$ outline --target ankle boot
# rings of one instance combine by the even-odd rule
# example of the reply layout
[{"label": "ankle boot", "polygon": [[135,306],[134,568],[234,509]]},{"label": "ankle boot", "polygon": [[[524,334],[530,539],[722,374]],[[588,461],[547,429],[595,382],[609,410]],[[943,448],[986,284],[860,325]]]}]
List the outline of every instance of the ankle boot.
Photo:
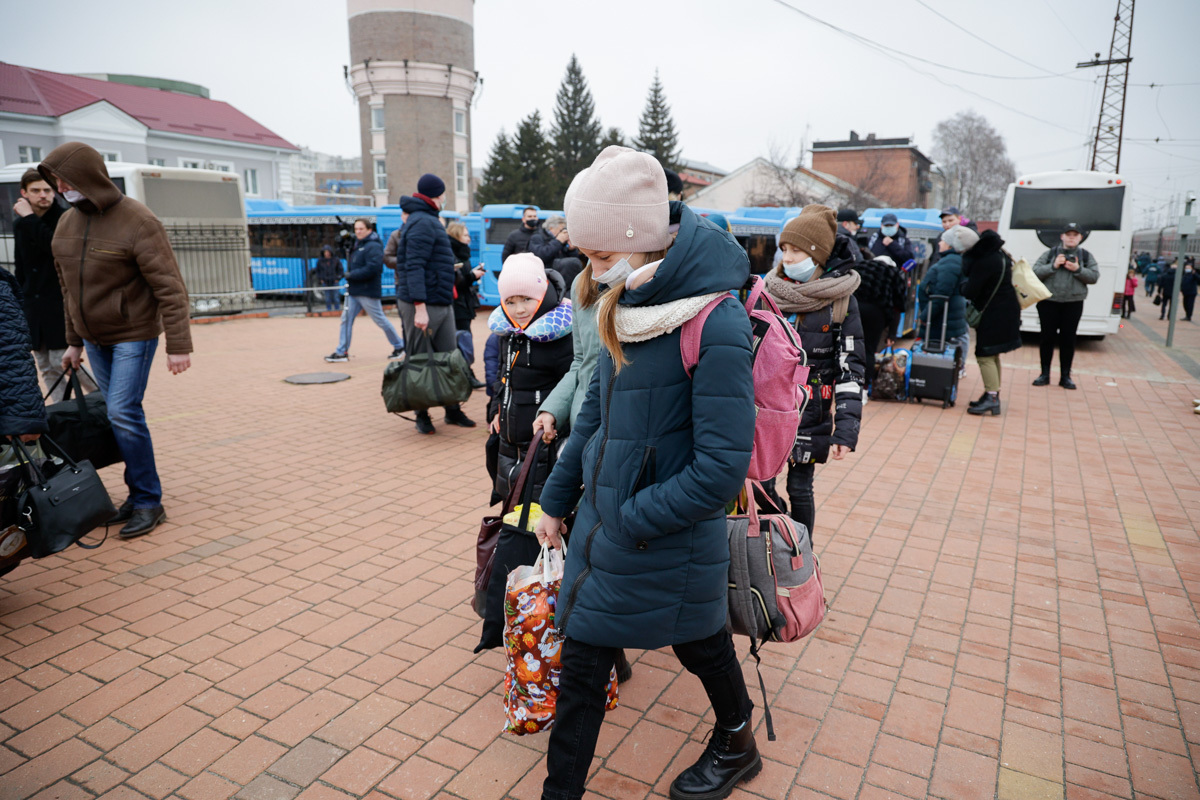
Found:
[{"label": "ankle boot", "polygon": [[978,399],[969,402],[969,407],[975,407],[986,401],[988,394],[986,390],[985,390]]},{"label": "ankle boot", "polygon": [[704,752],[698,761],[678,776],[670,785],[670,797],[674,800],[720,800],[728,796],[739,783],[750,780],[761,771],[762,763],[751,729],[751,724],[748,719],[739,730],[733,731],[723,728],[719,724],[715,727]]},{"label": "ankle boot", "polygon": [[999,398],[999,392],[989,392],[985,398],[980,403],[969,408],[968,413],[974,415],[982,415],[987,414],[996,415],[1000,415],[1001,411],[1001,404]]},{"label": "ankle boot", "polygon": [[628,682],[632,677],[632,667],[628,659],[624,649],[618,649],[615,661],[618,683],[622,685]]}]

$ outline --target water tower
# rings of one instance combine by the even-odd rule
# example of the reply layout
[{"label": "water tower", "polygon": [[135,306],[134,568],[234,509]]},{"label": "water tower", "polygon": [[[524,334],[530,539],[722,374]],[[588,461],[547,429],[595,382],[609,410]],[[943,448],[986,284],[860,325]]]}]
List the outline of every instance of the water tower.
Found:
[{"label": "water tower", "polygon": [[348,74],[359,103],[364,189],[374,196],[376,206],[396,202],[401,194],[414,193],[419,176],[427,172],[439,175],[446,183],[445,208],[466,212],[471,208],[470,104],[477,82],[474,61],[473,0],[347,0],[351,63]]}]

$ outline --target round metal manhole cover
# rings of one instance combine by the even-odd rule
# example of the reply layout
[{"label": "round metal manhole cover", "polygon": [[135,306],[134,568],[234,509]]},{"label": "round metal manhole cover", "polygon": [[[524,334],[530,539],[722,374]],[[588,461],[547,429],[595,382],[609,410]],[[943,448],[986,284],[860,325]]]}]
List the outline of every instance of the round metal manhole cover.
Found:
[{"label": "round metal manhole cover", "polygon": [[345,373],[327,372],[317,372],[294,375],[284,378],[285,382],[292,384],[303,385],[336,383],[350,379],[350,375]]}]

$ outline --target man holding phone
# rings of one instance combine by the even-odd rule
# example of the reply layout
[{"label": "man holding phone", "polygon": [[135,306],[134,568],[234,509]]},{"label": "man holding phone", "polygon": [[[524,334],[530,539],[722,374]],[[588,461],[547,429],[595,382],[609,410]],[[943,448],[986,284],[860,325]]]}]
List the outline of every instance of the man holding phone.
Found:
[{"label": "man holding phone", "polygon": [[1077,388],[1070,376],[1074,353],[1076,333],[1088,291],[1088,285],[1096,283],[1099,277],[1098,263],[1092,254],[1080,246],[1085,234],[1076,223],[1067,223],[1060,236],[1061,243],[1044,252],[1034,265],[1033,271],[1052,293],[1050,297],[1037,304],[1041,331],[1040,338],[1041,373],[1033,382],[1033,386],[1044,386],[1050,383],[1050,370],[1056,342],[1060,353],[1060,387],[1073,390]]}]

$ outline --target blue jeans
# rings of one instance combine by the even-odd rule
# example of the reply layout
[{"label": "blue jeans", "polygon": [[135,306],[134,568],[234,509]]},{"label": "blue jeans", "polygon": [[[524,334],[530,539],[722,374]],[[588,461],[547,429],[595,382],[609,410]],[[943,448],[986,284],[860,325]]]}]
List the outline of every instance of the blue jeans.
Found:
[{"label": "blue jeans", "polygon": [[351,342],[353,325],[360,309],[364,309],[371,320],[383,330],[390,344],[397,349],[404,347],[404,342],[383,312],[381,300],[377,298],[360,297],[349,294],[346,298],[341,319],[340,338],[336,353],[344,355],[348,354]]},{"label": "blue jeans", "polygon": [[146,509],[161,505],[162,491],[156,467],[153,447],[142,404],[151,366],[158,342],[156,338],[105,346],[85,342],[88,359],[107,406],[107,413],[117,442],[125,461],[124,479],[134,508]]},{"label": "blue jeans", "polygon": [[340,289],[336,287],[323,289],[325,305],[327,311],[332,310],[338,310],[342,308],[342,303]]}]

